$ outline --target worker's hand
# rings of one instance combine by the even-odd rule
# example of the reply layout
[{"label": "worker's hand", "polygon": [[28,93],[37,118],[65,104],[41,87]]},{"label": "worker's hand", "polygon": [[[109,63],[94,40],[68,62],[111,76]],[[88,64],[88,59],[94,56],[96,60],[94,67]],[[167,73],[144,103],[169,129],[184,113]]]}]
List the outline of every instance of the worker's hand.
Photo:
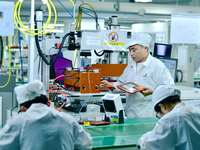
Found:
[{"label": "worker's hand", "polygon": [[101,83],[102,84],[107,87],[113,87],[113,83],[109,82],[106,80],[102,80]]},{"label": "worker's hand", "polygon": [[151,94],[155,91],[153,90],[152,89],[148,87],[144,87],[145,89],[146,90],[140,92],[145,96],[146,96]]}]

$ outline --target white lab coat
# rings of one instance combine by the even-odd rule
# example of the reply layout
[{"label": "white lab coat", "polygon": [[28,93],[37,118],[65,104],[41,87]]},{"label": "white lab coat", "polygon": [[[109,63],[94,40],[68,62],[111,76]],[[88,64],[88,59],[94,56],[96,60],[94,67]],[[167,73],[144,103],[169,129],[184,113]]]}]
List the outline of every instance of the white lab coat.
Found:
[{"label": "white lab coat", "polygon": [[[169,71],[163,63],[159,60],[153,57],[149,54],[147,60],[141,64],[140,63],[140,67],[139,67],[137,67],[137,73],[136,72],[136,62],[132,61],[125,69],[122,75],[118,78],[118,82],[114,83],[115,88],[117,84],[128,82],[134,82],[142,86],[147,87],[154,89],[160,85],[167,84],[174,84],[174,80],[171,75]],[[125,113],[128,118],[143,117],[152,117],[153,111],[153,105],[151,100],[151,96],[144,97],[139,91],[138,93],[132,94],[127,93],[126,96],[126,100]],[[138,70],[138,68],[140,68],[140,70]]]},{"label": "white lab coat", "polygon": [[89,133],[84,130],[73,117],[68,115],[64,113],[59,112],[54,109],[49,107],[46,105],[39,103],[35,104],[32,104],[30,108],[26,111],[16,116],[11,120],[7,122],[7,123],[4,127],[0,132],[0,150],[59,150],[88,149],[92,149],[92,139]]},{"label": "white lab coat", "polygon": [[145,134],[140,138],[138,143],[141,147],[141,149],[152,150],[196,150],[200,149],[200,109],[197,107],[184,103],[180,103],[175,106],[172,111],[171,111],[162,117],[157,123],[153,130]]}]

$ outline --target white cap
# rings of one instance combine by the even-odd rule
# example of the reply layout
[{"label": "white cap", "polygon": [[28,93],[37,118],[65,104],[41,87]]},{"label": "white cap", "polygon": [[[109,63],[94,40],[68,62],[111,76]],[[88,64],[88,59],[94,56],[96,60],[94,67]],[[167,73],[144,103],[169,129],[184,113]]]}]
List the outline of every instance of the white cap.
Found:
[{"label": "white cap", "polygon": [[151,43],[152,38],[149,34],[138,32],[140,33],[137,33],[133,34],[133,35],[127,44],[127,47],[138,44],[139,45],[145,46],[149,47],[150,41]]},{"label": "white cap", "polygon": [[170,85],[162,85],[158,87],[157,87],[155,91],[153,92],[152,97],[153,106],[155,107],[157,104],[166,98],[170,96],[174,96],[176,95],[180,97],[181,96],[181,92],[176,86]]},{"label": "white cap", "polygon": [[40,81],[39,80],[35,80],[31,82],[23,85],[20,85],[14,88],[15,94],[16,92],[18,104],[21,104],[27,101],[30,101],[42,95],[46,95],[46,92],[44,88],[44,84]]}]

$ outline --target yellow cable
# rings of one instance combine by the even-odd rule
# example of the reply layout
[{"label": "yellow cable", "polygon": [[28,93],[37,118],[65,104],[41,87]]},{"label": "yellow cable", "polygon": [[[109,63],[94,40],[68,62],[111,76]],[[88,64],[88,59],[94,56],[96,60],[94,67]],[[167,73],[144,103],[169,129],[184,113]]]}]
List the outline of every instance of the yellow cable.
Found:
[{"label": "yellow cable", "polygon": [[79,11],[75,24],[76,24],[75,28],[76,30],[80,30],[81,26],[82,14],[82,10],[79,6]]},{"label": "yellow cable", "polygon": [[86,3],[82,3],[79,7],[79,11],[75,24],[75,28],[76,30],[80,30],[81,28],[82,12],[81,6],[83,5],[87,5],[91,7],[94,12],[95,12],[95,10],[90,4]]},{"label": "yellow cable", "polygon": [[11,61],[10,48],[10,35],[9,37],[9,75],[8,80],[6,84],[2,86],[0,86],[0,88],[3,88],[7,86],[10,81],[11,75]]},{"label": "yellow cable", "polygon": [[76,55],[74,63],[73,68],[75,68],[75,65],[78,53],[78,50],[76,50]]},{"label": "yellow cable", "polygon": [[71,0],[70,1],[73,5],[74,6],[75,6],[74,2]]},{"label": "yellow cable", "polygon": [[[49,0],[49,2],[46,3],[46,5],[49,11],[49,15],[46,23],[41,27],[36,29],[32,29],[25,27],[21,21],[20,16],[21,3],[19,1],[15,4],[14,9],[14,22],[16,26],[18,29],[19,30],[23,33],[27,35],[32,35],[30,36],[38,35],[42,35],[47,33],[51,31],[55,26],[57,19],[57,13],[54,5],[51,0]],[[45,31],[50,22],[51,18],[51,6],[49,4],[50,1],[50,3],[52,6],[55,14],[55,18],[53,26],[46,32]],[[18,22],[21,27],[26,31],[29,32],[27,33],[23,31],[18,27],[17,22]],[[43,27],[45,28],[41,31],[37,33],[33,32],[31,32],[32,31],[34,31],[42,29]],[[18,9],[18,14],[17,11],[17,7]],[[30,33],[31,33],[32,34],[28,34]],[[31,31],[29,31],[30,29]]]},{"label": "yellow cable", "polygon": [[[15,23],[15,24],[20,31],[25,34],[30,35],[37,35],[42,34],[42,32],[46,29],[50,21],[50,18],[47,22],[48,24],[46,24],[46,26],[43,30],[38,33],[33,32],[29,31],[30,29],[25,27],[21,22],[20,17],[20,11],[21,7],[19,7],[18,13],[18,17],[17,19],[16,14],[17,9],[15,9],[15,12],[14,17],[16,17],[18,23],[19,23],[22,28],[28,32],[32,34],[28,34],[22,31],[18,26],[15,20],[14,19]],[[47,6],[48,7],[50,7],[48,3]],[[37,29],[32,29],[35,30],[39,30]],[[40,27],[39,29],[41,29]],[[21,6],[21,3],[20,4]]]},{"label": "yellow cable", "polygon": [[95,10],[90,4],[86,3],[82,3],[79,7],[83,5],[87,5],[91,7],[94,12]]},{"label": "yellow cable", "polygon": [[[51,18],[51,9],[49,4],[47,1],[47,7],[49,11],[49,15],[46,23],[41,27],[36,29],[32,29],[25,27],[21,21],[20,16],[21,4],[20,2],[20,6],[18,12],[18,17],[17,20],[18,18],[18,23],[22,26],[23,26],[24,29],[30,30],[34,31],[39,30],[45,27],[46,26],[47,27],[50,22]],[[16,10],[17,10],[17,9],[16,8]],[[34,32],[33,31],[33,33],[34,33]]]},{"label": "yellow cable", "polygon": [[[45,31],[48,25],[49,24],[46,24],[44,29],[41,31],[37,33],[29,31],[30,30],[38,30],[43,28],[35,29],[31,29],[27,28],[20,22],[21,23],[20,26],[21,24],[23,29],[24,29],[28,32],[34,35],[37,35],[42,34],[43,31]],[[18,17],[20,20],[20,13],[19,15],[20,11],[20,7],[18,13]],[[46,21],[49,23],[50,21],[51,20]],[[47,5],[48,5],[48,4],[47,3]],[[50,12],[50,14],[51,14],[51,13]],[[27,29],[29,30],[26,30]]]}]

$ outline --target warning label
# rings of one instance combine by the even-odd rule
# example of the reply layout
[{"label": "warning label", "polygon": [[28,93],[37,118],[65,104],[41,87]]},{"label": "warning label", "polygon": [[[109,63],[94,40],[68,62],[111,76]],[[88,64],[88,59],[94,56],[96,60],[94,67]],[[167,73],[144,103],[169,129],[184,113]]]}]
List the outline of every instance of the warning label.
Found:
[{"label": "warning label", "polygon": [[115,32],[111,32],[108,36],[108,38],[111,42],[115,42],[119,39],[119,35]]},{"label": "warning label", "polygon": [[124,46],[126,44],[122,42],[112,43],[114,42],[106,42],[108,43],[104,42],[104,45],[108,45],[117,46]]},{"label": "warning label", "polygon": [[104,31],[104,36],[103,49],[108,50],[118,50],[122,51],[123,50],[127,50],[126,47],[127,33],[126,31],[112,30],[114,31],[109,30],[105,30],[107,31]]}]

